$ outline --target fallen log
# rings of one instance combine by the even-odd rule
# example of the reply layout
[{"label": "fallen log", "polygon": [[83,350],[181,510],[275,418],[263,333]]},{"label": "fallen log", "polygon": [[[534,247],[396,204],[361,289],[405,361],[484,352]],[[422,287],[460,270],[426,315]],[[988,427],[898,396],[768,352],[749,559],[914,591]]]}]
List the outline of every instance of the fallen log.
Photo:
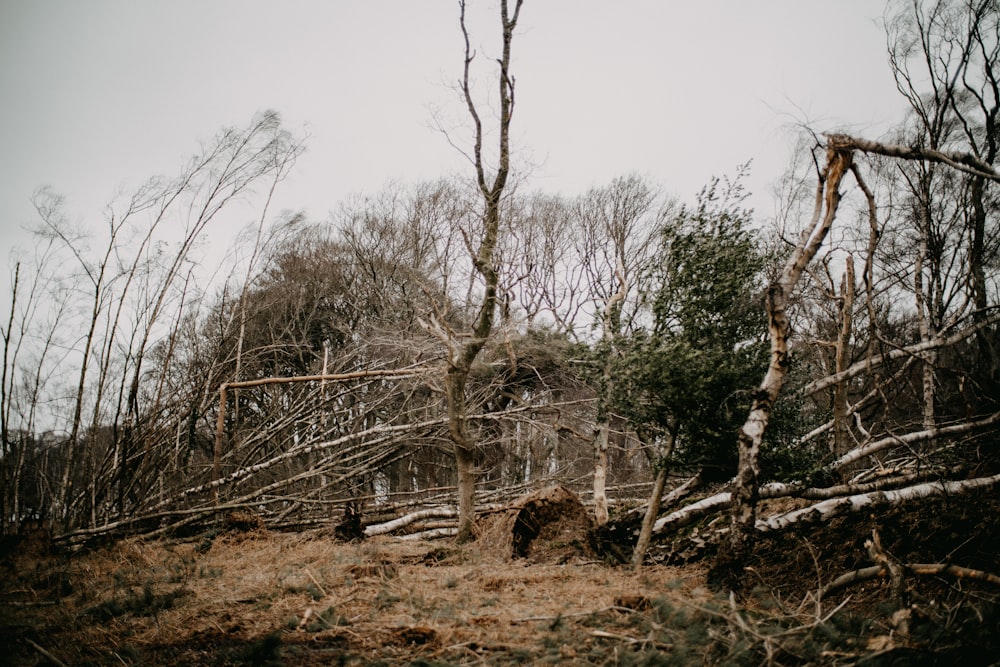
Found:
[{"label": "fallen log", "polygon": [[393,520],[384,523],[367,526],[364,529],[364,536],[369,537],[390,533],[410,525],[418,521],[431,518],[451,518],[457,516],[457,509],[450,507],[435,507],[413,512]]},{"label": "fallen log", "polygon": [[455,536],[458,531],[457,527],[442,527],[399,536],[398,539],[405,541],[411,541],[428,540]]},{"label": "fallen log", "polygon": [[908,433],[900,435],[891,435],[863,445],[848,452],[828,465],[826,469],[832,471],[841,469],[871,455],[888,448],[901,445],[909,445],[941,438],[946,436],[963,434],[1000,423],[1000,411],[976,421],[959,423],[932,429]]},{"label": "fallen log", "polygon": [[728,492],[722,492],[677,510],[657,520],[653,526],[653,533],[658,534],[671,529],[677,529],[688,525],[697,519],[710,513],[729,507],[732,501],[732,494]]},{"label": "fallen log", "polygon": [[757,530],[764,533],[786,529],[795,524],[825,522],[841,514],[856,512],[868,507],[896,505],[907,501],[938,496],[959,494],[978,489],[988,488],[1000,483],[1000,474],[989,477],[945,482],[930,482],[893,490],[872,492],[831,499],[765,519],[758,520],[756,524]]},{"label": "fallen log", "polygon": [[[838,500],[858,494],[867,494],[896,487],[943,472],[925,470],[910,474],[888,477],[864,484],[846,484],[829,487],[807,487],[803,482],[771,482],[760,487],[759,496],[760,500],[788,497],[808,499],[829,499]],[[654,534],[659,534],[684,527],[707,515],[731,507],[731,493],[721,492],[679,509],[657,520],[653,529]]]}]

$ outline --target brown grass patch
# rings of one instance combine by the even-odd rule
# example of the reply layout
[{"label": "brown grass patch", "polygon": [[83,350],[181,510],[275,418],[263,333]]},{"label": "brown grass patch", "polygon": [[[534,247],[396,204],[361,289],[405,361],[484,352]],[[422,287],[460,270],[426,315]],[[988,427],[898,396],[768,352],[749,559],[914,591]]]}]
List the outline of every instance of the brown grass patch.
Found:
[{"label": "brown grass patch", "polygon": [[[92,553],[43,561],[15,560],[0,596],[1,636],[11,664],[36,664],[40,657],[28,640],[44,647],[66,664],[380,664],[396,664],[417,658],[451,664],[472,658],[511,663],[559,654],[563,643],[603,650],[589,628],[612,626],[628,621],[628,613],[615,609],[622,600],[651,600],[665,596],[707,596],[700,571],[655,567],[638,574],[593,563],[539,564],[499,557],[491,547],[402,542],[387,538],[352,544],[338,543],[315,532],[296,534],[256,533],[252,539],[219,536],[207,550],[196,541],[123,542]],[[539,645],[540,632],[554,637]],[[427,555],[446,552],[441,560]]]}]

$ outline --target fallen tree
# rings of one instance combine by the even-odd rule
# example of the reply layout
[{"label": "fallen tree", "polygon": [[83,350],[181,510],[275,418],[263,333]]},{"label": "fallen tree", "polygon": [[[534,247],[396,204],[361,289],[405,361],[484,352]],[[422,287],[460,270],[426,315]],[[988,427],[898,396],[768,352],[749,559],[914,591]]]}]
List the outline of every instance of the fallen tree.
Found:
[{"label": "fallen tree", "polygon": [[396,519],[386,522],[365,527],[363,532],[366,537],[372,537],[378,535],[388,534],[409,526],[414,523],[433,518],[454,518],[458,516],[457,508],[452,507],[433,507],[410,513]]},{"label": "fallen tree", "polygon": [[914,500],[936,496],[959,495],[975,490],[990,488],[1000,483],[1000,474],[989,477],[945,482],[930,482],[888,491],[876,491],[829,499],[810,506],[765,519],[757,520],[756,529],[760,532],[783,530],[800,523],[826,522],[841,514],[860,511],[867,508],[896,505]]}]

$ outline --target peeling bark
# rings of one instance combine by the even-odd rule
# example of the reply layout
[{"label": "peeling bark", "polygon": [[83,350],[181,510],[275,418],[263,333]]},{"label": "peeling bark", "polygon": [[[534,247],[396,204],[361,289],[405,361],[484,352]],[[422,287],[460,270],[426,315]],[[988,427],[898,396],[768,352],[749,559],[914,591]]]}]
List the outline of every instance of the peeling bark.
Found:
[{"label": "peeling bark", "polygon": [[764,378],[755,395],[747,419],[737,434],[739,458],[737,477],[733,486],[733,505],[730,537],[719,553],[715,572],[733,591],[739,588],[743,561],[753,542],[760,471],[759,450],[773,408],[787,375],[789,363],[788,340],[790,329],[787,310],[790,299],[806,267],[816,255],[834,221],[841,198],[839,189],[844,176],[852,166],[852,154],[849,148],[836,148],[832,139],[827,147],[826,166],[819,178],[811,223],[803,230],[798,244],[787,261],[779,278],[769,287],[767,295],[768,330],[771,343],[770,363]]},{"label": "peeling bark", "polygon": [[410,525],[420,520],[431,518],[451,518],[457,516],[457,512],[454,508],[446,507],[440,507],[416,511],[393,520],[384,523],[367,526],[364,529],[364,536],[369,537],[390,533]]},{"label": "peeling bark", "polygon": [[871,507],[898,505],[911,500],[948,495],[957,495],[974,490],[990,488],[1000,483],[1000,474],[991,477],[945,482],[930,482],[894,490],[866,493],[831,499],[757,522],[756,527],[759,532],[769,532],[787,529],[794,524],[826,522],[839,515],[856,512]]}]

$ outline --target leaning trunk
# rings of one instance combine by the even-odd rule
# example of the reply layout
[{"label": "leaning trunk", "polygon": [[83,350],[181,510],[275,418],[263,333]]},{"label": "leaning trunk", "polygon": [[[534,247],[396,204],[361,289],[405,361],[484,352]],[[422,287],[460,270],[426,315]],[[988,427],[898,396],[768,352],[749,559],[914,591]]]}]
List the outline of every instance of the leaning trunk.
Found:
[{"label": "leaning trunk", "polygon": [[641,568],[653,534],[653,526],[660,509],[661,500],[668,473],[667,465],[662,465],[658,470],[642,524],[640,532],[632,557],[632,566],[636,569]]},{"label": "leaning trunk", "polygon": [[790,361],[788,346],[790,327],[787,311],[792,293],[806,267],[817,253],[834,221],[840,200],[839,187],[852,162],[851,150],[833,148],[832,141],[827,151],[826,167],[820,176],[811,224],[803,231],[799,242],[786,264],[779,278],[768,289],[767,298],[768,330],[771,343],[769,367],[761,384],[755,393],[747,419],[736,436],[739,458],[737,475],[733,485],[733,506],[729,539],[721,548],[713,574],[732,590],[741,590],[743,564],[753,544],[760,474],[759,451],[770,416],[787,374]]}]

